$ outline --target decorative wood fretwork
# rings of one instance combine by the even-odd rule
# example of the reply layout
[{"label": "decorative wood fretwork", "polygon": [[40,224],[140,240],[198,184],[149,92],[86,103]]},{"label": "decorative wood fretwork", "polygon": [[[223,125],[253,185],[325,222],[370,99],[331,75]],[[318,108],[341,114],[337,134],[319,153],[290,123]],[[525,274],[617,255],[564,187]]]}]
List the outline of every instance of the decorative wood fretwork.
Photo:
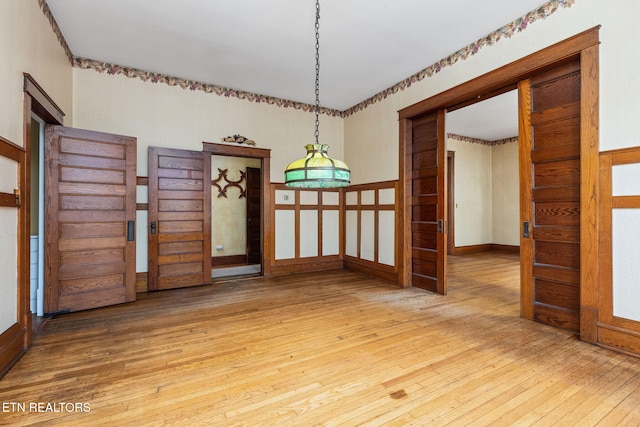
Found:
[{"label": "decorative wood fretwork", "polygon": [[[227,176],[228,169],[222,169],[218,168],[219,174],[218,178],[212,181],[212,186],[215,186],[218,190],[218,198],[223,197],[227,198],[227,189],[230,187],[237,187],[240,191],[239,198],[243,198],[246,197],[246,188],[243,188],[242,183],[245,182],[246,187],[246,172],[241,170],[240,171],[240,179],[236,181],[229,180]],[[226,184],[223,186],[220,184],[223,179]]]}]

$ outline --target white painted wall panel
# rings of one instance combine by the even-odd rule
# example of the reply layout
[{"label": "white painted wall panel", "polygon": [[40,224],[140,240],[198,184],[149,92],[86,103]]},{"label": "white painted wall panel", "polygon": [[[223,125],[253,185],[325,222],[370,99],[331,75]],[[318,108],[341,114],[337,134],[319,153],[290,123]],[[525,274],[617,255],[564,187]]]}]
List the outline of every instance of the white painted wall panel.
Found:
[{"label": "white painted wall panel", "polygon": [[300,213],[300,257],[313,257],[318,256],[318,211],[314,210],[302,210]]},{"label": "white painted wall panel", "polygon": [[394,266],[395,264],[395,211],[379,211],[378,242],[378,263]]},{"label": "white painted wall panel", "polygon": [[275,238],[275,260],[286,259],[290,259],[295,257],[295,212],[291,210],[275,210],[275,230],[274,234]]},{"label": "white painted wall panel", "polygon": [[361,191],[361,204],[364,205],[371,205],[375,203],[375,192],[376,191],[372,190]]},{"label": "white painted wall panel", "polygon": [[354,206],[357,205],[358,201],[358,193],[357,191],[353,191],[351,192],[347,192],[346,195],[346,205]]},{"label": "white painted wall panel", "polygon": [[275,204],[294,205],[295,203],[295,191],[291,190],[276,190],[275,193]]},{"label": "white painted wall panel", "polygon": [[0,207],[0,236],[0,242],[4,242],[0,247],[0,270],[2,273],[2,280],[0,280],[0,302],[4,303],[0,312],[0,332],[3,332],[18,321],[17,312],[17,261],[18,263],[17,247],[18,209],[7,207]]},{"label": "white painted wall panel", "polygon": [[640,276],[640,266],[637,255],[640,250],[640,209],[612,209],[612,225],[613,237],[612,241],[613,257],[612,263],[613,271],[613,316],[640,321],[640,314],[638,310],[638,303],[640,299],[640,287],[638,283]]},{"label": "white painted wall panel", "polygon": [[323,201],[323,205],[338,206],[340,201],[339,194],[338,192],[323,192],[322,201]]},{"label": "white painted wall panel", "polygon": [[323,226],[322,235],[322,256],[339,255],[339,211],[335,210],[329,211],[325,210],[322,214],[322,222]]},{"label": "white painted wall panel", "polygon": [[361,258],[370,261],[374,261],[375,241],[374,242],[375,218],[375,211],[361,211],[361,237],[360,248]]},{"label": "white painted wall panel", "polygon": [[301,191],[300,194],[300,204],[303,205],[317,205],[318,203],[318,192],[314,191]]},{"label": "white painted wall panel", "polygon": [[379,204],[384,205],[391,204],[389,205],[394,205],[395,203],[395,189],[391,188],[387,189],[382,189],[378,190],[378,192]]},{"label": "white painted wall panel", "polygon": [[358,211],[346,211],[346,222],[345,226],[346,230],[345,240],[346,238],[345,247],[345,255],[357,257],[358,253],[357,229],[358,225]]},{"label": "white painted wall panel", "polygon": [[640,164],[636,163],[631,164],[619,165],[612,166],[612,196],[635,196],[640,195]]}]

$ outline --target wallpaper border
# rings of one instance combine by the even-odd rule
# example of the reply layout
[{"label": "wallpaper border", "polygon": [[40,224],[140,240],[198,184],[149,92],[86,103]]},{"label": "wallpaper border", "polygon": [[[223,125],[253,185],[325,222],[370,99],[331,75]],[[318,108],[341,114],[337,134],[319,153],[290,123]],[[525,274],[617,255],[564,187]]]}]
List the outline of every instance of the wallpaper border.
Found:
[{"label": "wallpaper border", "polygon": [[458,141],[472,143],[489,146],[503,145],[509,143],[518,142],[518,136],[491,141],[483,139],[465,136],[452,133],[447,133],[447,139],[453,139]]},{"label": "wallpaper border", "polygon": [[[179,87],[185,90],[200,91],[226,97],[232,97],[253,102],[260,103],[310,112],[316,111],[314,105],[243,91],[162,74],[74,56],[67,43],[45,0],[38,0],[39,5],[57,37],[71,64],[75,68],[85,69],[113,75],[121,75],[131,78],[137,78],[145,82],[160,83]],[[539,20],[545,19],[561,8],[570,8],[576,0],[551,0],[512,22],[494,31],[448,56],[369,98],[343,111],[321,107],[320,112],[329,116],[346,118],[390,96],[408,88],[413,84],[421,81],[438,73],[443,69],[476,54],[484,47],[493,45],[503,38],[509,38],[516,34],[525,30],[531,24]]]}]

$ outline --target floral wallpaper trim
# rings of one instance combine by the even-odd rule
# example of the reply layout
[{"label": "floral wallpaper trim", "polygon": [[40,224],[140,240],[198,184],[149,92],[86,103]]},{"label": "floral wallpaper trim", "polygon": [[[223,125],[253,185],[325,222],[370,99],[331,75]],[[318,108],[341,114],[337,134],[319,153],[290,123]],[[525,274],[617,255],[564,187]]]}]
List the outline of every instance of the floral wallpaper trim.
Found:
[{"label": "floral wallpaper trim", "polygon": [[407,89],[413,84],[418,82],[439,72],[444,68],[452,65],[461,60],[465,60],[469,57],[475,55],[483,47],[493,45],[503,38],[509,38],[517,33],[525,30],[529,25],[538,20],[545,19],[554,13],[560,8],[569,8],[576,0],[551,0],[538,8],[533,10],[522,17],[504,26],[445,58],[414,74],[408,78],[367,99],[343,112],[343,117],[347,117],[359,111],[400,91]]},{"label": "floral wallpaper trim", "polygon": [[508,143],[517,142],[519,137],[513,137],[492,141],[487,140],[478,138],[469,137],[451,133],[448,133],[447,136],[448,139],[454,139],[462,142],[466,142],[479,144],[488,146],[503,145]]},{"label": "floral wallpaper trim", "polygon": [[73,55],[58,25],[46,1],[47,0],[38,0],[38,3],[43,13],[48,20],[59,42],[71,64],[73,64]]},{"label": "floral wallpaper trim", "polygon": [[[367,99],[344,111],[321,107],[320,113],[335,117],[347,117],[369,106],[411,86],[411,85],[440,72],[444,68],[476,54],[483,47],[493,45],[503,38],[509,38],[519,32],[523,31],[533,22],[547,18],[561,8],[569,8],[576,0],[551,0],[514,21],[506,25],[422,70],[402,81]],[[215,94],[220,96],[231,97],[287,108],[292,108],[309,112],[315,111],[314,105],[268,96],[180,78],[118,65],[73,56],[45,0],[38,0],[41,9],[51,24],[52,28],[69,59],[73,67],[93,70],[101,73],[106,72],[114,75],[119,74],[131,78],[137,78],[154,83],[162,83],[172,86],[177,86],[186,90],[197,90]]]},{"label": "floral wallpaper trim", "polygon": [[[84,58],[74,57],[73,62],[73,66],[77,68],[92,70],[113,75],[123,75],[130,78],[137,78],[146,82],[166,84],[170,86],[176,86],[186,90],[201,91],[227,97],[233,97],[259,103],[274,105],[279,107],[292,108],[309,112],[315,111],[314,105],[273,97],[243,91],[224,87],[166,75],[149,71],[141,70]],[[321,107],[320,113],[335,117],[342,117],[342,112],[338,110]]]}]

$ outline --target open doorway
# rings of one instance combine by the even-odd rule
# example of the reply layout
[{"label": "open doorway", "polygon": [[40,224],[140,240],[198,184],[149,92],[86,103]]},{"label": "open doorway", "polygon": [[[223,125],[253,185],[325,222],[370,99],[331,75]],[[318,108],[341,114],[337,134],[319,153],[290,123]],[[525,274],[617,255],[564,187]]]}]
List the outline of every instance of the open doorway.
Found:
[{"label": "open doorway", "polygon": [[234,276],[255,275],[261,274],[261,196],[261,159],[218,155],[211,155],[212,184],[211,234],[212,242],[212,279]]},{"label": "open doorway", "polygon": [[450,255],[458,255],[499,250],[518,253],[520,244],[519,227],[519,217],[518,120],[518,102],[517,91],[513,90],[504,94],[446,113],[446,143],[448,155],[448,199],[450,229],[448,246]]}]

